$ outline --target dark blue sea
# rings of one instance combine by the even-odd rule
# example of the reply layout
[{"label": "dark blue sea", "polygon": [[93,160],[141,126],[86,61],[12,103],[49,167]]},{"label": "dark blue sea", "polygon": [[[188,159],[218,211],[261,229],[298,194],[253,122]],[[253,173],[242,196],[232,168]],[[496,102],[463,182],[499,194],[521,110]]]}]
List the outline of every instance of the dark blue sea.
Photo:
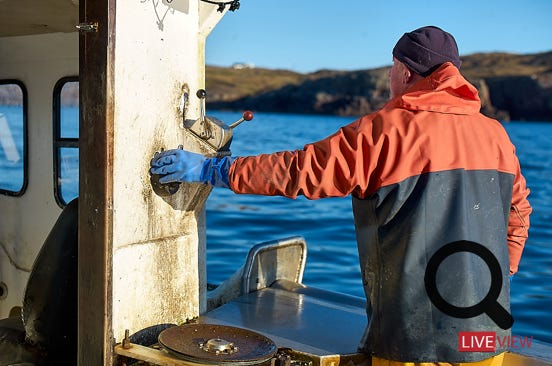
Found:
[{"label": "dark blue sea", "polygon": [[[207,259],[208,281],[212,283],[221,283],[243,264],[249,248],[256,243],[297,235],[303,236],[307,240],[308,254],[303,283],[307,285],[343,293],[364,297],[360,274],[350,197],[309,200],[302,197],[294,199],[248,195],[238,195],[226,189],[219,188],[213,190],[207,202]],[[531,222],[530,237],[526,245],[518,273],[513,278],[511,291],[512,313],[514,320],[513,333],[552,343],[552,148],[552,123],[509,122],[504,125],[517,149],[523,173],[531,190],[530,201],[533,207]],[[244,123],[235,129],[231,149],[234,156],[249,155],[301,148],[304,144],[322,139],[354,119],[345,117],[257,113],[253,121]],[[238,119],[239,113],[218,112],[212,115],[228,123]]]},{"label": "dark blue sea", "polygon": [[[325,199],[313,201],[302,198],[294,199],[246,195],[237,195],[226,189],[215,188],[206,203],[207,225],[207,259],[208,283],[220,284],[243,264],[250,247],[257,243],[297,235],[304,236],[308,245],[308,258],[303,281],[306,285],[363,297],[350,197]],[[524,175],[531,190],[530,201],[533,207],[530,235],[517,273],[512,282],[512,314],[514,318],[513,333],[552,343],[552,148],[552,123],[509,122],[504,125],[516,147]],[[341,126],[351,122],[353,118],[329,116],[257,113],[253,121],[244,123],[235,129],[231,149],[234,156],[249,155],[301,148],[307,143],[321,139],[334,132]],[[7,160],[0,146],[0,185],[5,186],[6,182],[22,181],[21,167]],[[71,151],[66,156],[67,173],[66,180],[71,182],[66,191],[66,202],[78,194],[76,181],[69,179],[78,164],[78,155]],[[67,108],[64,112],[67,116],[67,129],[77,125],[78,112],[77,108]],[[214,112],[209,113],[229,124],[240,117],[240,113]],[[10,124],[17,119],[14,107],[0,106],[0,112],[9,117]],[[12,129],[13,138],[18,142],[21,131]],[[77,131],[70,132],[69,136],[78,135]]]}]

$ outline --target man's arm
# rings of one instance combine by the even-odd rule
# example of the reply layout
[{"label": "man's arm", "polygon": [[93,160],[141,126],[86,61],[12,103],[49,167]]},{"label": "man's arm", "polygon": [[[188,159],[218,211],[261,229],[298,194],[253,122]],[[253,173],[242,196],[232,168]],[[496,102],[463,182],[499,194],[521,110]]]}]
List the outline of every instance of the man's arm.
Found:
[{"label": "man's arm", "polygon": [[341,197],[346,196],[356,190],[364,190],[368,183],[369,172],[377,164],[374,158],[378,155],[373,146],[368,143],[361,143],[363,137],[359,135],[358,126],[358,120],[324,139],[314,143],[308,144],[301,150],[280,152],[255,156],[237,158],[230,167],[229,178],[229,188],[236,193],[267,195],[277,195],[292,198],[302,195],[310,199],[316,199],[328,197]]}]

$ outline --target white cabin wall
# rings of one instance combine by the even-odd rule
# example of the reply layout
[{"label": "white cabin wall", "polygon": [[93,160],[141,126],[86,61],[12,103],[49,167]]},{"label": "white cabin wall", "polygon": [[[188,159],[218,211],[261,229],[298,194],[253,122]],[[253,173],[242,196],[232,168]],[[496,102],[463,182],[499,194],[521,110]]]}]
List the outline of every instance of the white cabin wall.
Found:
[{"label": "white cabin wall", "polygon": [[61,210],[54,199],[53,174],[53,120],[53,90],[56,83],[62,77],[78,75],[79,64],[78,33],[57,33],[29,36],[0,38],[0,79],[18,79],[26,86],[28,101],[28,185],[24,194],[19,197],[0,195],[0,276],[0,281],[6,283],[8,290],[7,298],[0,300],[0,318],[6,317],[13,306],[21,306],[22,299],[30,269],[38,252]]},{"label": "white cabin wall", "polygon": [[[200,184],[182,184],[178,192],[170,197],[160,197],[153,192],[148,171],[150,161],[156,151],[175,148],[182,144],[185,149],[203,153],[212,153],[195,140],[182,126],[183,117],[178,108],[184,91],[188,92],[186,119],[199,119],[199,101],[195,92],[204,86],[205,73],[204,56],[205,33],[199,19],[199,10],[203,5],[197,0],[175,0],[171,3],[153,1],[117,2],[114,69],[113,207],[112,300],[112,331],[116,340],[121,341],[126,328],[132,333],[155,324],[174,323],[178,324],[198,316],[206,308],[205,227],[204,203],[210,191],[208,186]],[[204,18],[214,25],[223,15],[212,5],[208,5],[212,11],[204,11]]]}]

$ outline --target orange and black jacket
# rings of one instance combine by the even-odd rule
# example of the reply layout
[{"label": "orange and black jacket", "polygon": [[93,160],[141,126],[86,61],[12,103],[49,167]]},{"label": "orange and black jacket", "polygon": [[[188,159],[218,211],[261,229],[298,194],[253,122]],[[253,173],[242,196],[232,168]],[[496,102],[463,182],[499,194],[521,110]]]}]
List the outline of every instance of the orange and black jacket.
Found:
[{"label": "orange and black jacket", "polygon": [[[301,194],[311,199],[352,195],[360,263],[370,315],[370,320],[361,346],[363,350],[385,359],[413,362],[469,362],[491,357],[490,353],[458,352],[458,331],[497,331],[497,336],[509,334],[510,329],[504,329],[485,312],[467,318],[445,313],[435,306],[424,282],[428,262],[438,250],[448,244],[462,242],[477,243],[489,249],[501,266],[500,283],[490,283],[489,267],[477,254],[460,251],[443,261],[435,275],[436,287],[442,298],[459,308],[470,308],[482,301],[491,287],[501,286],[496,301],[509,312],[509,275],[515,273],[528,235],[530,207],[526,185],[512,144],[500,123],[479,113],[480,101],[476,89],[466,81],[452,64],[446,63],[429,76],[419,81],[404,94],[389,101],[380,111],[366,115],[320,141],[307,145],[301,150],[237,158],[229,169],[229,187],[236,193],[279,195],[293,198]],[[497,346],[496,353],[503,352],[506,348]]]}]

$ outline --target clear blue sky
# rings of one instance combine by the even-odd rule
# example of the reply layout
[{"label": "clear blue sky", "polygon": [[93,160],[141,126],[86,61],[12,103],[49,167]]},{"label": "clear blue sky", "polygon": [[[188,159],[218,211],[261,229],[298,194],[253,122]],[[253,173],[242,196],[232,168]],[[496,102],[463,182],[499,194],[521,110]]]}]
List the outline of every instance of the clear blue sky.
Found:
[{"label": "clear blue sky", "polygon": [[391,51],[398,38],[404,33],[425,25],[436,25],[453,34],[456,38],[461,56],[479,52],[535,53],[552,50],[552,0],[458,0],[454,1],[434,0],[335,0],[240,0],[241,6],[239,10],[227,13],[208,38],[206,48],[206,61],[207,65],[228,66],[238,62],[251,63],[258,67],[287,69],[302,72],[310,72],[322,69],[355,70],[390,65],[392,60]]}]

